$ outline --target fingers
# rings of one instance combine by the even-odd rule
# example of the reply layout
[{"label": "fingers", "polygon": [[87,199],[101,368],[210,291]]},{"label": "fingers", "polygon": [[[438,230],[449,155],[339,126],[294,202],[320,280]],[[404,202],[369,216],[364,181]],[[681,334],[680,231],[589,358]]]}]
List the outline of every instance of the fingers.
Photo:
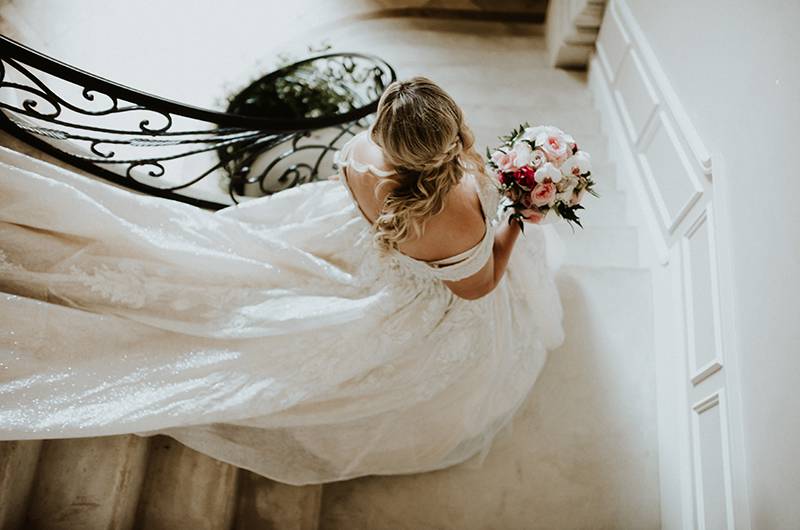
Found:
[{"label": "fingers", "polygon": [[545,214],[532,209],[525,209],[520,212],[524,221],[535,224],[540,222],[544,218]]},{"label": "fingers", "polygon": [[543,219],[545,215],[539,214],[535,214],[532,216],[523,218],[525,222],[530,222],[528,223],[536,224],[540,223]]}]

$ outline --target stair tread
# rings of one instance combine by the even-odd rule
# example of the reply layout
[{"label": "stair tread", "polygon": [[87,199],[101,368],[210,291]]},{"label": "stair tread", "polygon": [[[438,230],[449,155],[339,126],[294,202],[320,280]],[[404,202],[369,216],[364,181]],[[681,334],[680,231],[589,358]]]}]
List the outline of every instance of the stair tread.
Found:
[{"label": "stair tread", "polygon": [[152,530],[179,528],[190,528],[194,530],[212,530],[230,527],[233,521],[236,498],[237,468],[193,450],[166,436],[155,436],[150,441],[150,454],[136,518],[135,529]]},{"label": "stair tread", "polygon": [[144,469],[146,454],[146,442],[133,434],[120,436],[48,440],[42,446],[39,464],[27,514],[26,528],[41,528],[63,530],[90,528],[129,528],[132,523]]},{"label": "stair tread", "polygon": [[0,528],[10,530],[22,528],[28,508],[30,494],[33,484],[42,443],[39,439],[28,441],[10,441],[0,442]]},{"label": "stair tread", "polygon": [[557,221],[555,227],[565,246],[565,264],[605,266],[633,266],[638,264],[638,242],[636,229],[628,226],[594,226],[588,225],[584,228],[577,227],[573,230],[565,221]]},{"label": "stair tread", "polygon": [[248,471],[240,470],[238,499],[234,526],[234,530],[260,530],[268,528],[279,530],[316,530],[319,522],[319,513],[322,494],[322,485],[294,486],[277,482]]}]

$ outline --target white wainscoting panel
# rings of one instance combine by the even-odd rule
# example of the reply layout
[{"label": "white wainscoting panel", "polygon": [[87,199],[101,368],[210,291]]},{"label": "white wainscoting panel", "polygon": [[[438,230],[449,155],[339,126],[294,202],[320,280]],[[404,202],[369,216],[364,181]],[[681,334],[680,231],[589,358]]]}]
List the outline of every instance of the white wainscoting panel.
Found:
[{"label": "white wainscoting panel", "polygon": [[733,520],[730,490],[730,471],[728,453],[728,431],[726,421],[726,414],[723,391],[719,391],[694,405],[692,409],[694,466],[695,476],[697,527],[701,530],[733,529]]},{"label": "white wainscoting panel", "polygon": [[613,0],[609,5],[598,37],[597,54],[613,95],[614,110],[624,125],[627,136],[621,144],[639,158],[640,169],[646,178],[651,209],[657,212],[660,229],[658,236],[663,239],[664,246],[670,246],[680,237],[677,229],[691,208],[699,201],[711,181],[711,162],[708,153],[683,109],[649,45],[644,38],[624,0]]},{"label": "white wainscoting panel", "polygon": [[720,334],[715,248],[712,230],[713,225],[710,205],[682,238],[684,267],[685,309],[690,380],[694,385],[698,385],[711,375],[723,367]]},{"label": "white wainscoting panel", "polygon": [[640,60],[635,50],[630,50],[624,59],[620,67],[616,82],[615,96],[628,131],[629,138],[633,144],[638,142],[644,130],[658,105],[658,98],[651,84],[647,79]]},{"label": "white wainscoting panel", "polygon": [[606,77],[611,81],[615,80],[616,75],[629,47],[630,40],[622,27],[616,11],[613,6],[609,6],[599,33],[596,45],[597,52],[605,70]]},{"label": "white wainscoting panel", "polygon": [[639,155],[640,164],[651,185],[655,187],[651,192],[662,220],[662,228],[671,235],[703,193],[703,188],[697,179],[672,123],[665,112],[659,112],[642,140]]},{"label": "white wainscoting panel", "polygon": [[638,22],[624,0],[610,0],[599,34],[596,55],[590,62],[589,83],[610,139],[610,157],[620,170],[620,186],[632,194],[630,217],[641,229],[642,262],[654,268],[655,311],[656,343],[659,427],[659,438],[662,521],[663,530],[727,529],[750,530],[743,461],[737,363],[727,334],[734,328],[733,311],[719,301],[730,301],[730,276],[718,256],[726,254],[727,242],[717,237],[716,212],[726,214],[725,195],[718,192],[720,175],[712,175],[711,157],[689,119]]},{"label": "white wainscoting panel", "polygon": [[[635,49],[638,53],[660,95],[664,108],[670,112],[692,154],[693,162],[697,163],[698,169],[711,179],[712,164],[710,155],[704,144],[688,116],[672,86],[667,75],[661,67],[656,55],[634,17],[625,0],[614,0],[612,3],[614,12],[622,29],[628,37],[630,42],[630,49]],[[653,3],[653,8],[658,9],[658,3]]]}]

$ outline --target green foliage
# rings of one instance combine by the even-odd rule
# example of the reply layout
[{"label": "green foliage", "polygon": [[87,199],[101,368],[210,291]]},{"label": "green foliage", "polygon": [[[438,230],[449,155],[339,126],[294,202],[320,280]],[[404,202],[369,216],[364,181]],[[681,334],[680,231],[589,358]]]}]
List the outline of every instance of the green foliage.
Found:
[{"label": "green foliage", "polygon": [[578,210],[585,208],[579,204],[573,205],[571,206],[563,202],[559,202],[556,206],[557,212],[560,216],[571,224],[574,223],[583,228],[583,227],[575,212]]},{"label": "green foliage", "polygon": [[508,135],[497,137],[505,144],[512,144],[520,137],[524,134],[525,129],[530,127],[529,122],[524,123],[519,125],[519,127],[512,130],[512,132]]},{"label": "green foliage", "polygon": [[[350,111],[357,107],[358,102],[355,94],[333,75],[324,61],[313,61],[289,69],[280,77],[269,79],[263,77],[254,81],[246,88],[229,98],[228,112],[242,115],[291,119],[327,116]],[[286,54],[279,54],[277,64],[278,68],[286,68],[299,60]],[[308,51],[315,54],[329,50],[332,46],[326,43],[318,47],[308,46]]]}]

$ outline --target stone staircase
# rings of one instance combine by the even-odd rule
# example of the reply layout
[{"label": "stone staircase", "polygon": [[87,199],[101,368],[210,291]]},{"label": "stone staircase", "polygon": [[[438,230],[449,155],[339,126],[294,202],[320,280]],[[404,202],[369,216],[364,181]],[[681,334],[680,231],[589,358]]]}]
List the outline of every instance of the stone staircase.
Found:
[{"label": "stone staircase", "polygon": [[626,194],[609,157],[606,137],[588,91],[584,74],[549,69],[542,25],[392,18],[363,20],[337,28],[327,36],[337,50],[363,50],[382,56],[397,68],[399,77],[426,74],[446,88],[462,105],[482,149],[522,121],[556,124],[574,135],[581,146],[592,154],[601,199],[588,198],[584,217],[587,228],[573,232],[565,223],[557,226],[566,246],[565,264],[557,277],[565,310],[566,343],[551,354],[538,382],[513,423],[513,430],[497,438],[481,469],[464,465],[425,474],[366,477],[318,486],[295,487],[278,483],[206,457],[166,437],[141,438],[133,435],[86,439],[0,442],[0,529],[321,529],[559,529],[588,528],[647,529],[660,527],[650,272],[638,267],[637,228],[627,223]]}]

